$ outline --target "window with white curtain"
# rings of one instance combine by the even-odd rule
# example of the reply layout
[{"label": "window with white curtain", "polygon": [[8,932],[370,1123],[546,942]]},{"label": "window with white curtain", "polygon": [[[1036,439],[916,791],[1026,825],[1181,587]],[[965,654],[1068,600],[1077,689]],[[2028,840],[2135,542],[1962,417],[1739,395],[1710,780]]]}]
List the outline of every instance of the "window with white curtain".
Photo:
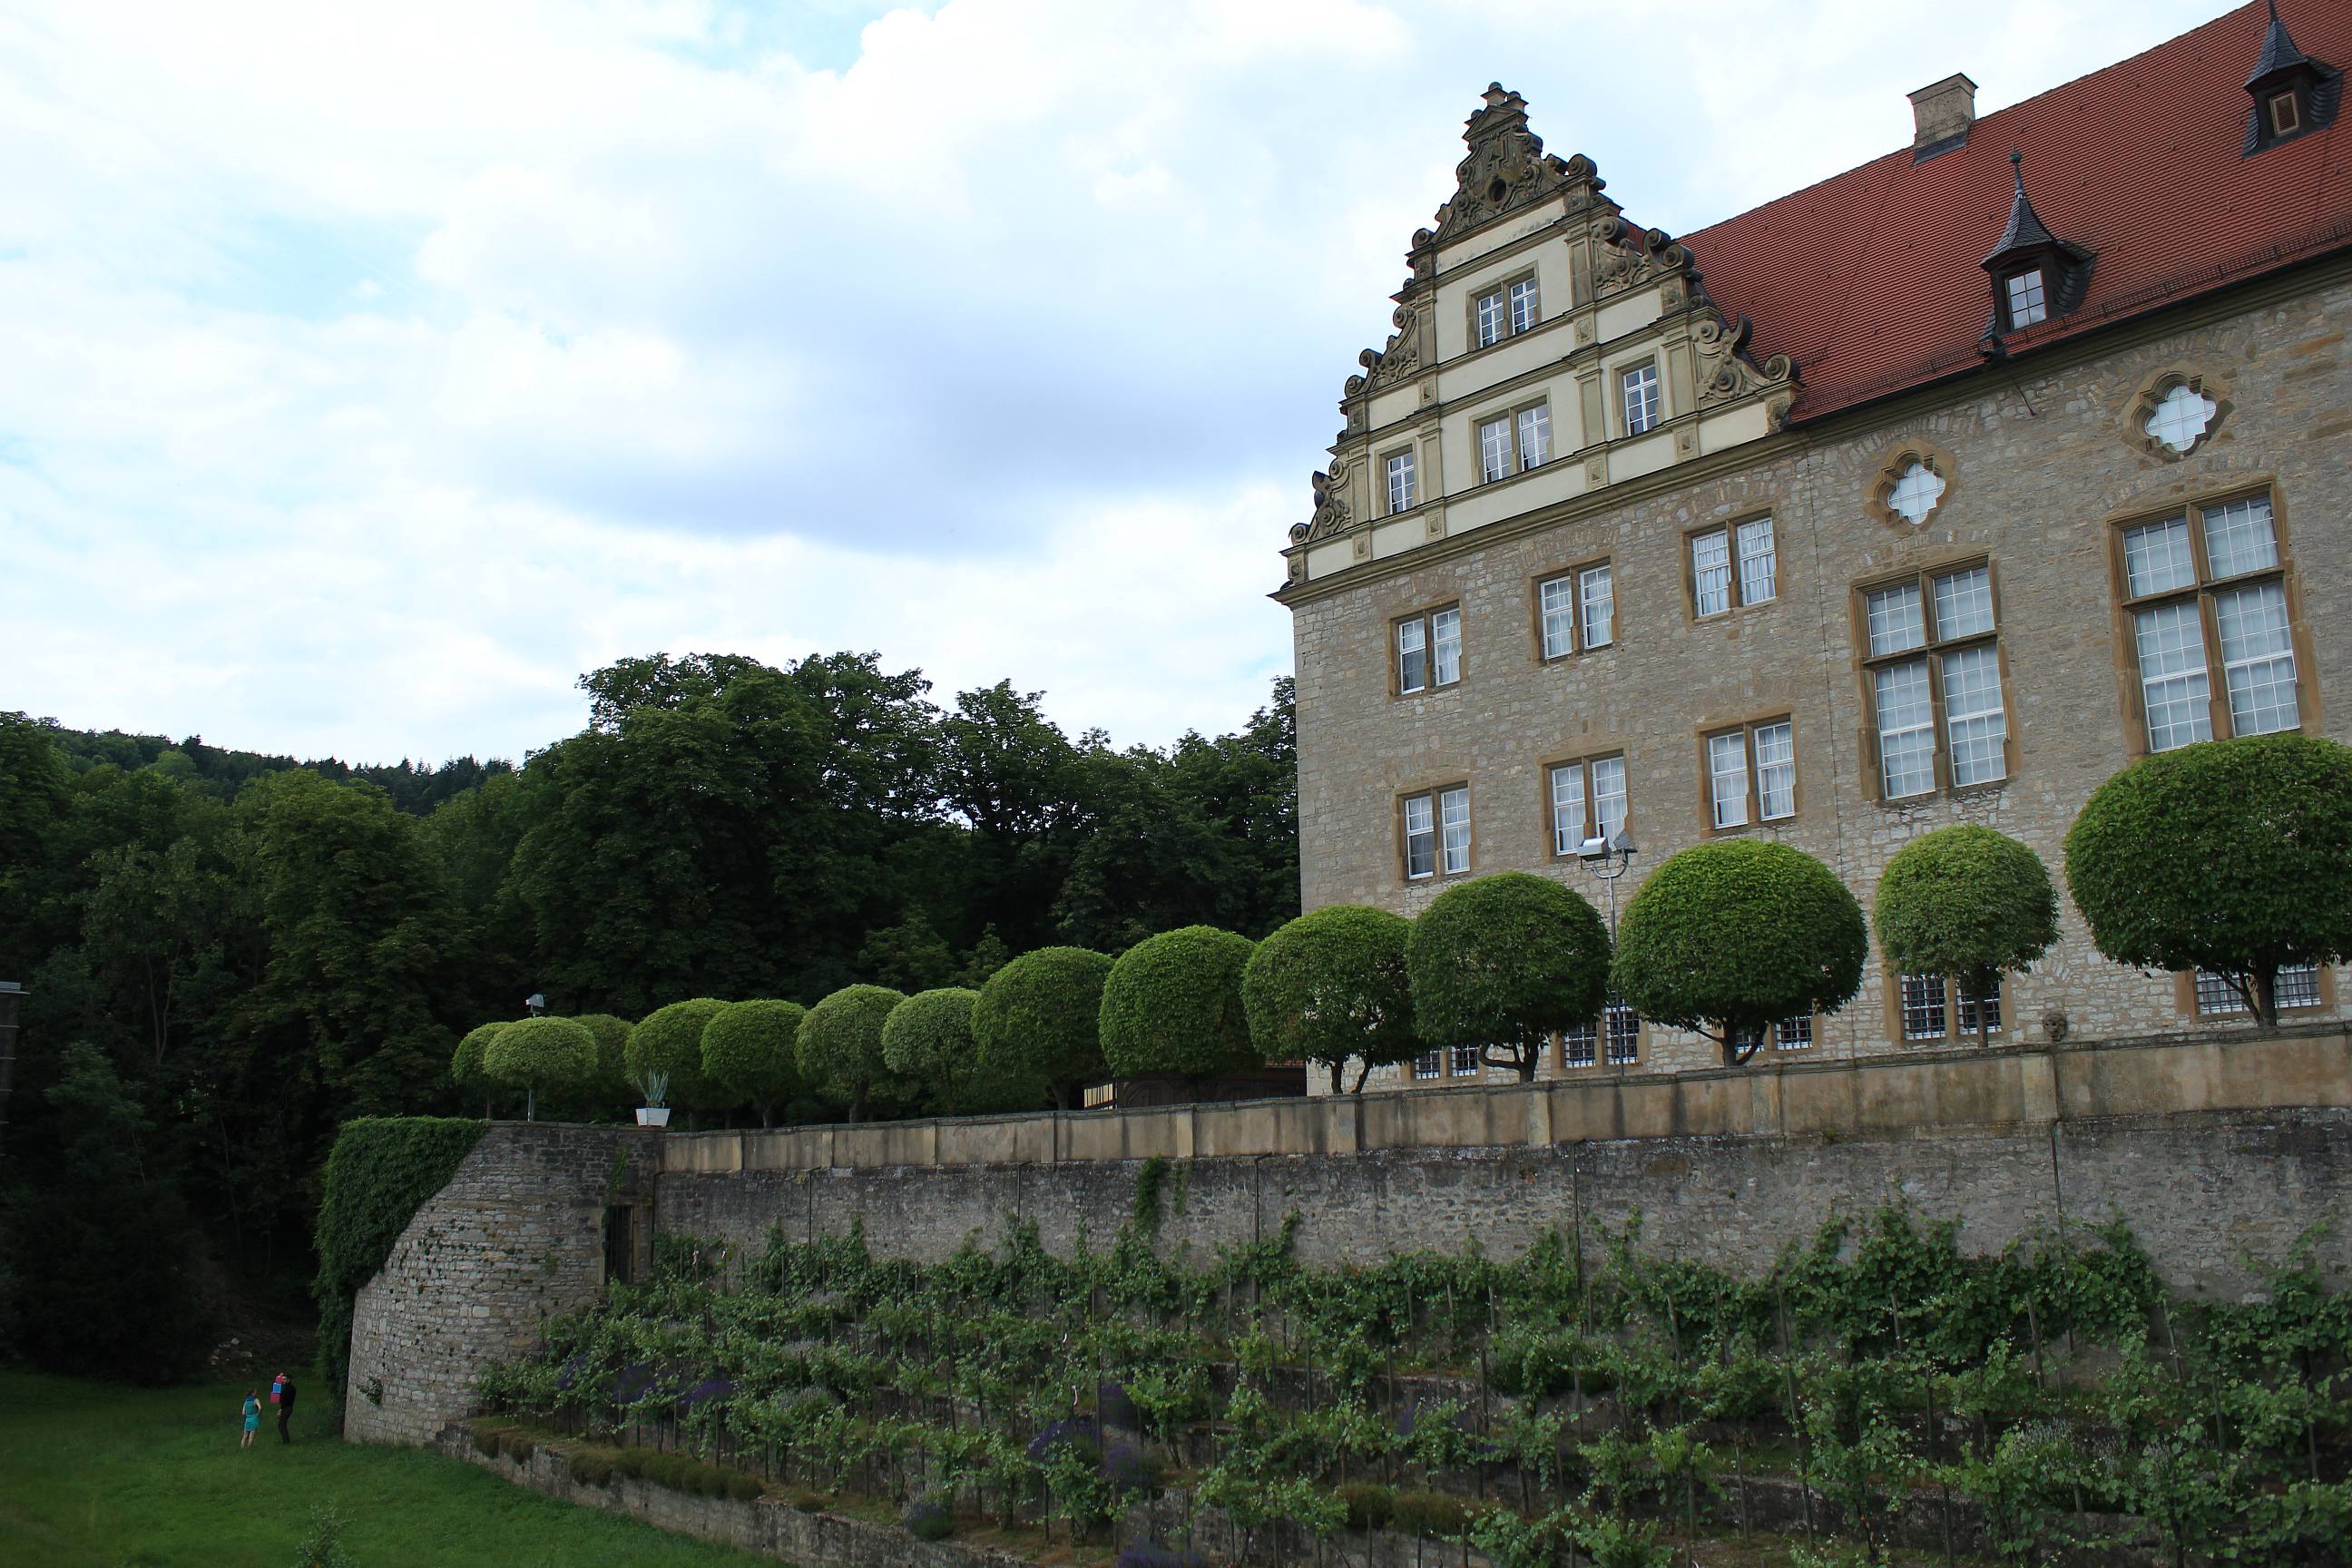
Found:
[{"label": "window with white curtain", "polygon": [[1888,801],[1995,783],[2007,777],[2009,736],[1998,640],[1993,579],[1989,564],[1974,563],[1871,586],[1861,595],[1865,669],[1874,722],[1880,795]]},{"label": "window with white curtain", "polygon": [[2301,700],[2287,580],[2270,497],[2260,494],[2189,507],[2173,515],[2126,525],[2119,530],[2120,587],[2131,625],[2143,732],[2149,751],[2164,751],[2219,736],[2255,735],[2301,728]]}]

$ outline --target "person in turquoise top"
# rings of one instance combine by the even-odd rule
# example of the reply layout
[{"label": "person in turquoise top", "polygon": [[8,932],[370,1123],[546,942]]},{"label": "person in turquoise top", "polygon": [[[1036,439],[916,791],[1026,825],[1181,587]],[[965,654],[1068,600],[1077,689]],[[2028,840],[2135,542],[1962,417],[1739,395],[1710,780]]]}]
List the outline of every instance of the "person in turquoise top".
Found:
[{"label": "person in turquoise top", "polygon": [[261,1405],[257,1390],[249,1389],[243,1405],[243,1427],[240,1448],[248,1448],[252,1447],[261,1421]]}]

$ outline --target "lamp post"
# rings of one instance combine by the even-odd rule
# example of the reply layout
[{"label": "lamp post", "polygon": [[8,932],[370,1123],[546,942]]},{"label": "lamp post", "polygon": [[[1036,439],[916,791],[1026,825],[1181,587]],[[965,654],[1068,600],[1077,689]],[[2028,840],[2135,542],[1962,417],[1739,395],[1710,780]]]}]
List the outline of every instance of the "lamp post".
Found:
[{"label": "lamp post", "polygon": [[546,1000],[542,993],[535,993],[524,1000],[524,1005],[530,1016],[533,1017],[543,1016],[546,1011]]},{"label": "lamp post", "polygon": [[4,1152],[7,1102],[12,1087],[15,1048],[22,1005],[28,994],[20,982],[0,980],[0,1152]]},{"label": "lamp post", "polygon": [[1638,848],[1629,830],[1622,826],[1613,835],[1591,837],[1582,840],[1579,847],[1579,856],[1607,887],[1609,926],[1613,952],[1617,927],[1616,884],[1629,870]]}]

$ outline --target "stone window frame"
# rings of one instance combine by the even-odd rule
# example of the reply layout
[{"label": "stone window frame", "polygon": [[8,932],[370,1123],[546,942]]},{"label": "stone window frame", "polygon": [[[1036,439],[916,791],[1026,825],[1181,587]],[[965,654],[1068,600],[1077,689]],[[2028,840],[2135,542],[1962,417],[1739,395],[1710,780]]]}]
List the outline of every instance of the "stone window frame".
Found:
[{"label": "stone window frame", "polygon": [[[1455,775],[1444,782],[1400,790],[1394,797],[1392,812],[1397,868],[1401,884],[1407,887],[1442,883],[1475,875],[1477,864],[1475,835],[1475,807],[1467,776]],[[1411,874],[1406,824],[1406,802],[1425,796],[1430,800],[1433,840],[1433,870],[1418,877]],[[1468,834],[1465,848],[1465,865],[1459,870],[1445,869],[1444,797],[1457,789],[1464,794],[1465,818]]]},{"label": "stone window frame", "polygon": [[[2211,599],[2215,591],[2274,580],[2281,584],[2285,600],[2290,647],[2296,668],[2297,726],[2290,732],[2318,733],[2322,721],[2314,645],[2305,614],[2286,507],[2276,485],[2268,479],[2231,476],[2171,500],[2170,504],[2112,516],[2106,520],[2111,600],[2115,607],[2113,647],[2123,715],[2126,756],[2134,760],[2152,753],[2137,650],[2137,611],[2195,596],[2206,657],[2209,726],[2212,739],[2235,738]],[[2206,551],[2203,510],[2259,496],[2268,499],[2278,560],[2275,565],[2217,579],[2211,574]],[[2130,595],[2124,538],[2131,529],[2176,517],[2188,517],[2197,581],[2194,586],[2134,597]]]},{"label": "stone window frame", "polygon": [[[1531,648],[1536,665],[1557,665],[1589,653],[1602,653],[1622,644],[1621,619],[1616,611],[1615,578],[1612,556],[1603,553],[1576,560],[1565,565],[1534,574],[1529,580]],[[1543,598],[1544,585],[1563,580],[1570,582],[1574,595],[1571,647],[1563,653],[1546,653]],[[1585,574],[1602,567],[1611,571],[1611,635],[1607,641],[1596,644],[1590,640],[1582,584]]]},{"label": "stone window frame", "polygon": [[[1542,283],[1535,258],[1529,256],[1524,265],[1467,286],[1464,296],[1465,355],[1500,347],[1541,327],[1545,321]],[[1536,318],[1525,327],[1516,327],[1512,321],[1511,291],[1517,285],[1532,282],[1537,286]],[[1502,300],[1500,333],[1491,342],[1482,341],[1479,329],[1479,307],[1482,300],[1498,296]]]},{"label": "stone window frame", "polygon": [[[1391,700],[1413,700],[1460,689],[1466,682],[1467,666],[1466,618],[1461,616],[1461,600],[1456,597],[1433,602],[1389,618],[1387,624],[1385,658],[1388,668],[1389,693]],[[1454,611],[1463,633],[1454,679],[1440,682],[1436,678],[1434,617],[1449,610]],[[1408,689],[1402,686],[1402,656],[1399,635],[1401,627],[1416,620],[1421,624],[1428,679],[1423,686]]]},{"label": "stone window frame", "polygon": [[[1937,1036],[1912,1037],[1906,1033],[1904,1017],[1902,985],[1903,974],[1883,962],[1881,984],[1887,1038],[1897,1047],[1934,1048],[1969,1045],[1978,1038],[1975,1027],[1961,1028],[1961,994],[1958,981],[1950,975],[1937,976],[1943,984],[1945,1032]],[[2003,972],[1998,983],[1995,1003],[2000,1014],[2000,1023],[1989,1032],[1993,1039],[2014,1044],[2021,1038],[2021,1026],[2015,1015],[2011,973]]]},{"label": "stone window frame", "polygon": [[[1864,510],[1874,521],[1903,537],[1911,537],[1924,531],[1932,518],[1946,511],[1959,488],[1958,468],[1955,456],[1940,445],[1915,436],[1895,444],[1882,453],[1864,489]],[[1924,466],[1945,483],[1928,517],[1916,524],[1891,505],[1894,490],[1914,463]]]},{"label": "stone window frame", "polygon": [[[2165,462],[2177,462],[2206,452],[2235,407],[2227,378],[2197,363],[2167,364],[2144,378],[2127,397],[2120,412],[2120,436],[2133,450]],[[2174,387],[2185,386],[2215,403],[2216,408],[2203,433],[2187,451],[2179,451],[2147,432],[2147,423]]]},{"label": "stone window frame", "polygon": [[[2005,788],[2018,774],[2018,726],[1998,563],[1986,551],[1975,550],[1933,558],[1903,571],[1877,574],[1856,582],[1849,591],[1854,653],[1860,689],[1864,798],[1873,805],[1901,809],[1941,798],[1966,798]],[[2003,725],[2002,777],[1961,786],[1952,783],[1948,721],[1945,700],[1942,656],[1987,644],[1994,647],[2001,688]],[[1885,795],[1875,683],[1878,668],[1916,659],[1927,663],[1934,735],[1934,788],[1893,798]],[[1918,647],[1878,657],[1869,653],[1868,597],[1872,592],[1915,582],[1921,593],[1923,622],[1929,639]],[[1936,632],[1934,611],[1934,579],[1979,567],[1987,570],[1993,617],[1992,630],[1948,638]]]},{"label": "stone window frame", "polygon": [[[1381,451],[1378,460],[1383,518],[1407,515],[1420,508],[1427,500],[1422,482],[1416,441],[1409,437],[1401,444]],[[1404,461],[1407,484],[1411,493],[1409,501],[1401,506],[1397,504],[1391,477],[1391,466],[1401,458]]]},{"label": "stone window frame", "polygon": [[[2000,273],[1999,280],[1999,306],[2005,331],[2016,331],[2048,321],[2056,311],[2060,280],[2044,259],[2036,259],[2025,265],[2010,268]],[[2031,303],[2032,318],[2021,320],[2020,296],[2026,291],[2037,296]],[[2030,279],[2031,282],[2023,290],[2019,287]]]},{"label": "stone window frame", "polygon": [[[1566,1054],[1566,1031],[1556,1031],[1550,1038],[1549,1052],[1555,1075],[1619,1073],[1637,1069],[1649,1058],[1651,1022],[1612,994],[1604,1003],[1602,1015],[1594,1020],[1594,1048],[1593,1060],[1570,1062]],[[1612,1008],[1633,1014],[1633,1054],[1622,1059],[1611,1059],[1606,1027],[1607,1015]]]},{"label": "stone window frame", "polygon": [[[1780,542],[1775,510],[1764,507],[1719,522],[1711,521],[1691,525],[1682,531],[1679,542],[1686,622],[1694,626],[1724,622],[1749,610],[1762,610],[1783,601],[1785,556],[1779,548]],[[1738,547],[1739,530],[1759,521],[1773,526],[1773,595],[1751,604],[1746,596]],[[1721,534],[1725,541],[1727,607],[1701,614],[1698,607],[1697,569],[1693,552],[1696,540],[1710,534]]]},{"label": "stone window frame", "polygon": [[1574,849],[1563,853],[1559,847],[1553,802],[1552,775],[1557,769],[1571,766],[1582,767],[1584,822],[1588,834],[1596,828],[1591,768],[1595,763],[1615,760],[1623,763],[1625,783],[1625,814],[1620,828],[1631,832],[1636,824],[1629,747],[1613,736],[1592,739],[1587,750],[1576,754],[1557,756],[1542,761],[1536,770],[1536,786],[1542,841],[1547,847],[1546,861],[1554,864],[1581,864],[1581,858]]},{"label": "stone window frame", "polygon": [[[1502,483],[1555,462],[1561,456],[1557,418],[1553,416],[1550,391],[1549,384],[1534,390],[1534,395],[1475,414],[1469,420],[1470,448],[1482,486]],[[1527,463],[1520,436],[1522,416],[1539,407],[1546,412],[1549,438],[1545,457],[1538,463]],[[1485,468],[1484,426],[1498,421],[1505,425],[1504,472],[1489,478]]]},{"label": "stone window frame", "polygon": [[[1632,356],[1611,366],[1607,372],[1621,439],[1631,440],[1658,433],[1675,415],[1669,404],[1664,363],[1660,353],[1652,352]],[[1656,394],[1654,413],[1649,424],[1638,431],[1632,427],[1630,407],[1625,397],[1627,379],[1646,367],[1651,373]]]},{"label": "stone window frame", "polygon": [[[1802,815],[1804,802],[1801,767],[1797,763],[1798,747],[1792,707],[1785,705],[1760,710],[1742,720],[1701,724],[1694,731],[1699,781],[1698,822],[1703,837],[1735,837],[1792,824]],[[1791,810],[1768,820],[1760,816],[1761,798],[1757,768],[1755,735],[1759,729],[1786,724],[1790,731]],[[1743,739],[1746,818],[1739,825],[1716,826],[1711,743],[1717,737],[1738,733]]]},{"label": "stone window frame", "polygon": [[[2251,1021],[2251,1008],[2228,1013],[2200,1011],[2197,992],[2197,972],[2179,971],[2172,973],[2175,1009],[2181,1017],[2193,1021],[2227,1021],[2234,1019]],[[2317,1016],[2333,1016],[2337,1005],[2337,989],[2335,978],[2336,965],[2325,963],[2316,965],[2316,1002],[2280,1007],[2279,1013]]]}]

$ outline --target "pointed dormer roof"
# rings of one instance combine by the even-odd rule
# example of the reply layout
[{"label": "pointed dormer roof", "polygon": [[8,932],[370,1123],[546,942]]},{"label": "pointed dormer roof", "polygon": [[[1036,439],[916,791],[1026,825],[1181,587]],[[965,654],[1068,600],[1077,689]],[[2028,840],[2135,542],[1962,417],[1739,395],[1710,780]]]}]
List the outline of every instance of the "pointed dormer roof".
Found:
[{"label": "pointed dormer roof", "polygon": [[2059,240],[2048,230],[2032,206],[2023,184],[2021,173],[2022,153],[2013,149],[2011,155],[2014,189],[2007,225],[1993,251],[1985,258],[1982,265],[1990,270],[2028,252],[2061,247]]},{"label": "pointed dormer roof", "polygon": [[2296,45],[2279,16],[2275,0],[2271,0],[2268,26],[2254,72],[2247,80],[2246,90],[2259,93],[2264,87],[2291,75],[2313,71],[2316,65]]}]

